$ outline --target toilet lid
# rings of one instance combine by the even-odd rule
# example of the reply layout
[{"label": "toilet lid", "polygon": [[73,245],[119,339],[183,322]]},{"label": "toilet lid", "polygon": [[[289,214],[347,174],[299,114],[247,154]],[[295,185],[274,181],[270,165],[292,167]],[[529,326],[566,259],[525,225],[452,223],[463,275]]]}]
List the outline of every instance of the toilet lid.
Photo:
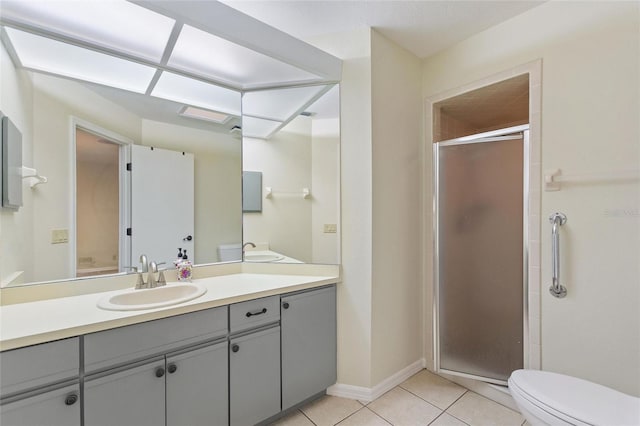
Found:
[{"label": "toilet lid", "polygon": [[587,424],[600,425],[640,425],[640,399],[633,397],[603,386],[577,378],[555,373],[533,370],[517,370],[512,373],[510,380],[526,398],[544,410],[553,413],[560,414]]}]

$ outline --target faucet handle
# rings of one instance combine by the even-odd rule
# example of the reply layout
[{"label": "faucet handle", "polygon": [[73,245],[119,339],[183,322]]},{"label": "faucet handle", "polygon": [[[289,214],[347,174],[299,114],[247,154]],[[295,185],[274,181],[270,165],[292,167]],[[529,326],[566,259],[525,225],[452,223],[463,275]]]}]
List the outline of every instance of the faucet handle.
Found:
[{"label": "faucet handle", "polygon": [[167,284],[166,281],[164,274],[164,270],[160,270],[157,282],[157,286],[164,286]]},{"label": "faucet handle", "polygon": [[144,289],[148,288],[148,284],[144,282],[144,278],[142,272],[137,272],[138,277],[137,280],[135,287],[135,289]]}]

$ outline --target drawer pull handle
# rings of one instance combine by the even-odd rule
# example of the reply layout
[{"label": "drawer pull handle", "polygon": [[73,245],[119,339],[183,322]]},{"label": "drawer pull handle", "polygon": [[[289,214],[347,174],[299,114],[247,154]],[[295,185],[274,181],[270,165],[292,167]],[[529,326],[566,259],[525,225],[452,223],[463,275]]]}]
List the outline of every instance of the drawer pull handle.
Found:
[{"label": "drawer pull handle", "polygon": [[267,312],[267,308],[263,308],[262,310],[254,312],[248,312],[246,313],[246,317],[249,317],[264,314]]},{"label": "drawer pull handle", "polygon": [[176,364],[170,364],[168,367],[168,372],[171,374],[175,373],[177,371],[177,367]]},{"label": "drawer pull handle", "polygon": [[164,376],[165,372],[165,370],[164,369],[160,367],[155,370],[155,373],[156,377],[160,378]]},{"label": "drawer pull handle", "polygon": [[284,309],[288,309],[290,306],[291,305],[287,302],[284,302],[282,306],[283,306]]},{"label": "drawer pull handle", "polygon": [[239,345],[235,344],[232,346],[232,350],[234,353],[239,351]]},{"label": "drawer pull handle", "polygon": [[68,406],[70,406],[76,403],[78,399],[78,395],[76,394],[69,394],[71,395],[67,395],[65,399],[65,404]]}]

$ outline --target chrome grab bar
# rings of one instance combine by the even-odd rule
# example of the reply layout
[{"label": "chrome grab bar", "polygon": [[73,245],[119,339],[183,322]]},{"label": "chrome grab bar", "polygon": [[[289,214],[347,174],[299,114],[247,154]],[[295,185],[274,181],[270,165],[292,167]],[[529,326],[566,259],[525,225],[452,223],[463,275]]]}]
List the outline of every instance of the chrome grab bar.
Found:
[{"label": "chrome grab bar", "polygon": [[567,289],[560,284],[560,258],[559,235],[559,227],[565,224],[567,220],[566,216],[562,213],[556,212],[549,217],[549,221],[552,225],[552,284],[549,290],[554,297],[563,298],[567,295]]}]

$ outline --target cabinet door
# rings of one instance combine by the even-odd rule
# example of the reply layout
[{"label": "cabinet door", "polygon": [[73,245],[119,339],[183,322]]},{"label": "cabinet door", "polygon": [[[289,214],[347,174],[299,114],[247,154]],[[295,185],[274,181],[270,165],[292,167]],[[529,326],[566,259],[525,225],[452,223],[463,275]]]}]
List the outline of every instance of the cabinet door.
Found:
[{"label": "cabinet door", "polygon": [[263,331],[259,331],[240,337],[231,339],[229,346],[230,368],[230,426],[251,426],[280,412],[281,405],[280,390],[280,327],[276,326]]},{"label": "cabinet door", "polygon": [[167,406],[167,426],[215,426],[228,424],[228,344],[226,339],[221,343],[211,345],[180,354],[167,356],[166,402]]},{"label": "cabinet door", "polygon": [[33,426],[37,425],[58,426],[80,426],[81,422],[79,394],[79,384],[53,390],[5,404],[0,405],[0,424],[3,426]]},{"label": "cabinet door", "polygon": [[85,381],[84,398],[84,417],[86,426],[122,426],[126,425],[145,426],[156,426],[165,424],[165,367],[164,358]]},{"label": "cabinet door", "polygon": [[282,357],[282,406],[283,410],[287,409],[324,390],[336,382],[336,300],[335,285],[317,290],[281,296]]}]

